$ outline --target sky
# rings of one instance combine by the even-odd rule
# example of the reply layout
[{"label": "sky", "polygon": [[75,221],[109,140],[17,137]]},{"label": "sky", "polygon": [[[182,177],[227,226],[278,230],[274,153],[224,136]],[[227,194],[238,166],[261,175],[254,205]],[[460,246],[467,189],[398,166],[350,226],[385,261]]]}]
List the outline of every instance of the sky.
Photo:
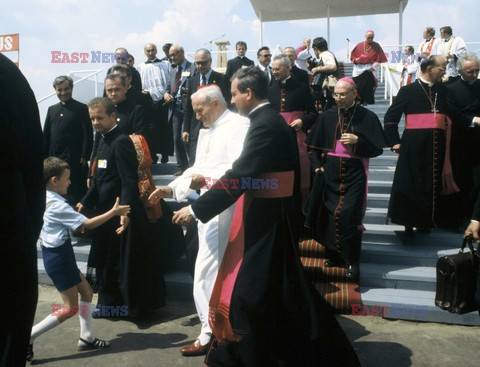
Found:
[{"label": "sky", "polygon": [[[239,40],[247,41],[249,49],[248,55],[255,60],[255,52],[260,46],[260,23],[249,0],[129,0],[20,0],[12,1],[0,0],[1,7],[0,20],[0,34],[20,33],[20,68],[29,82],[38,100],[53,92],[52,81],[56,76],[79,70],[92,70],[105,69],[100,74],[102,79],[111,63],[92,63],[91,52],[112,53],[116,47],[126,47],[136,60],[136,65],[144,61],[143,46],[149,42],[155,43],[159,49],[166,42],[181,43],[187,52],[193,52],[200,47],[210,48],[210,41],[221,38],[230,41],[229,50],[233,51],[235,42]],[[468,46],[468,50],[474,52],[480,49],[480,28],[477,23],[480,18],[480,7],[477,0],[409,0],[403,16],[403,42],[417,48],[422,39],[422,32],[425,26],[435,26],[438,36],[440,26],[451,25],[454,35],[460,36],[467,42],[479,42]],[[345,60],[347,55],[347,38],[352,42],[348,49],[363,40],[366,29],[374,29],[376,36],[374,40],[387,47],[398,44],[398,14],[384,14],[330,19],[331,35],[329,48],[334,52],[339,60]],[[264,23],[264,44],[274,49],[278,44],[282,47],[300,45],[304,37],[327,36],[327,23],[326,19],[299,20]],[[70,54],[76,52],[89,54],[88,63],[52,63],[52,50]],[[43,116],[48,105],[59,102],[54,97],[38,105]],[[9,57],[16,60],[16,54],[9,53]],[[215,52],[216,47],[213,41],[212,46]],[[271,0],[274,7],[276,0]]]}]

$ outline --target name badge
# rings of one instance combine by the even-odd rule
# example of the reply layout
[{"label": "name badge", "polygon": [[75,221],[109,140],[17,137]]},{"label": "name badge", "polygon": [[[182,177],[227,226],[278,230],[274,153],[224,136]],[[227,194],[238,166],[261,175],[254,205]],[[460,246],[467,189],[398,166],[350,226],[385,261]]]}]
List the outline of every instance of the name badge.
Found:
[{"label": "name badge", "polygon": [[181,75],[183,77],[190,77],[190,73],[191,75],[190,71],[183,71]]},{"label": "name badge", "polygon": [[98,168],[102,168],[106,169],[107,167],[107,160],[98,160]]}]

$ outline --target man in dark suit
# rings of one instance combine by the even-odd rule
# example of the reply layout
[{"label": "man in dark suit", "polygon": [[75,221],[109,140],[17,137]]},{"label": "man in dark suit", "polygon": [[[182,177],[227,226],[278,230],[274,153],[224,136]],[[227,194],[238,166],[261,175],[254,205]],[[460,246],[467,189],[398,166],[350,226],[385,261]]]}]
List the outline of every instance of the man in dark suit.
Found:
[{"label": "man in dark suit", "polygon": [[272,63],[272,72],[276,82],[269,86],[268,93],[269,100],[273,108],[280,112],[286,112],[301,111],[304,115],[291,122],[290,126],[296,130],[302,128],[305,132],[309,130],[315,121],[318,115],[316,111],[310,90],[306,84],[299,81],[290,75],[290,59],[284,54],[275,57]]},{"label": "man in dark suit", "polygon": [[38,297],[37,249],[36,244],[42,225],[42,219],[45,206],[45,186],[43,180],[43,139],[38,109],[34,94],[18,67],[4,55],[0,53],[0,174],[1,180],[0,201],[2,209],[0,213],[0,241],[1,245],[0,268],[0,294],[4,295],[4,300],[0,306],[0,366],[24,366]]},{"label": "man in dark suit", "polygon": [[465,219],[469,219],[472,210],[473,184],[472,169],[480,164],[480,81],[478,78],[480,65],[480,61],[476,55],[470,54],[459,59],[458,63],[461,79],[447,84],[447,106],[452,116],[452,132],[450,153],[454,178],[461,191],[455,199],[456,203],[455,207],[458,211],[459,225],[463,225]]},{"label": "man in dark suit", "polygon": [[235,73],[239,69],[244,67],[253,66],[255,62],[251,60],[245,56],[247,50],[247,46],[246,42],[242,41],[238,41],[236,44],[236,50],[238,56],[232,59],[227,61],[227,68],[225,73],[226,79],[229,83],[231,78]]},{"label": "man in dark suit", "polygon": [[325,302],[309,283],[303,271],[298,252],[298,238],[294,229],[293,180],[295,143],[289,129],[275,110],[269,107],[266,75],[255,68],[245,68],[237,71],[231,85],[232,99],[241,114],[249,117],[251,122],[241,155],[218,181],[222,184],[210,189],[191,205],[176,212],[173,218],[174,223],[185,225],[193,220],[194,216],[205,223],[238,200],[231,229],[237,234],[229,243],[221,264],[210,302],[211,325],[215,339],[206,359],[206,365],[225,366],[274,366],[285,365],[318,366],[319,362],[329,366],[359,366],[358,358],[338,323],[325,306]]},{"label": "man in dark suit", "polygon": [[[116,49],[114,54],[115,54],[116,63],[121,65],[125,65],[130,68],[132,76],[132,80],[131,84],[136,88],[141,91],[142,89],[142,84],[141,77],[138,71],[133,67],[127,66],[129,53],[128,52],[125,48],[121,47]],[[111,73],[112,68],[108,68],[107,75]]]},{"label": "man in dark suit", "polygon": [[164,103],[169,106],[168,117],[173,129],[173,134],[175,153],[178,169],[174,176],[179,176],[189,167],[186,147],[182,137],[182,133],[186,107],[187,95],[188,81],[196,72],[194,65],[185,58],[184,48],[178,44],[174,44],[170,47],[169,54],[173,64],[177,67],[172,69],[170,76],[170,81],[167,86],[167,90],[164,96]]},{"label": "man in dark suit", "polygon": [[265,46],[264,46],[257,50],[257,59],[259,64],[255,67],[257,68],[265,73],[267,80],[268,85],[272,84],[274,80],[272,73],[270,64],[272,55],[269,48]]},{"label": "man in dark suit", "polygon": [[196,92],[199,87],[212,84],[219,85],[228,107],[231,98],[230,93],[227,88],[229,84],[225,82],[225,76],[222,74],[215,71],[211,68],[211,64],[212,60],[210,51],[203,48],[196,51],[194,58],[195,67],[196,67],[198,73],[189,80],[187,97],[185,118],[183,126],[182,139],[184,142],[189,144],[189,166],[192,166],[195,162],[198,137],[200,129],[204,128],[202,121],[197,120],[192,106],[191,95]]},{"label": "man in dark suit", "polygon": [[308,86],[310,85],[308,72],[305,72],[307,71],[301,69],[295,65],[296,58],[297,58],[295,50],[293,47],[286,47],[284,50],[285,55],[290,59],[291,63],[291,67],[290,71],[293,76],[299,81],[306,84]]},{"label": "man in dark suit", "polygon": [[49,107],[45,121],[44,128],[44,157],[52,156],[60,158],[66,161],[70,167],[71,177],[70,175],[71,185],[68,190],[67,199],[71,205],[75,205],[83,196],[87,189],[86,184],[87,172],[88,168],[87,164],[91,153],[93,141],[93,132],[88,113],[88,109],[86,105],[77,101],[72,98],[73,84],[73,80],[67,76],[59,76],[53,81],[53,86],[60,101],[59,103]]}]

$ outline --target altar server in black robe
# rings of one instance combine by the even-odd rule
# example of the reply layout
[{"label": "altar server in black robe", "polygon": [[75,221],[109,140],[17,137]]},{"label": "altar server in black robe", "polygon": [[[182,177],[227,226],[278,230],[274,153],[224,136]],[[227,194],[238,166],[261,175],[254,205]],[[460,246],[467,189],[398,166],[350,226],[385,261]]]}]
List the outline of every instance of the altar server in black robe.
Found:
[{"label": "altar server in black robe", "polygon": [[478,77],[480,65],[480,61],[476,55],[471,54],[459,59],[458,65],[461,78],[453,83],[447,84],[448,94],[447,102],[449,111],[451,111],[453,123],[451,152],[452,154],[452,165],[455,181],[461,190],[457,198],[459,205],[458,218],[461,220],[469,219],[471,213],[474,200],[472,169],[480,164],[480,81]]},{"label": "altar server in black robe", "polygon": [[[121,205],[131,205],[131,212],[128,217],[124,216],[119,219],[112,219],[94,231],[91,249],[88,260],[87,277],[94,289],[98,288],[98,303],[104,306],[127,306],[129,315],[133,317],[143,315],[164,306],[165,286],[160,264],[160,247],[149,234],[148,219],[139,198],[137,153],[130,137],[123,132],[118,124],[114,105],[108,98],[96,98],[88,103],[92,124],[100,137],[99,144],[95,159],[95,169],[91,187],[79,205],[79,209],[88,208],[95,209],[100,215],[113,205],[116,197],[120,197]],[[116,233],[116,229],[120,226],[126,229],[120,238]]]},{"label": "altar server in black robe", "polygon": [[49,107],[45,121],[44,128],[44,157],[54,156],[65,160],[70,166],[70,177],[71,183],[67,195],[67,200],[71,205],[75,205],[83,196],[87,190],[86,183],[88,161],[91,153],[93,141],[93,131],[88,113],[87,105],[72,99],[73,81],[69,76],[60,76],[54,79],[53,85],[60,103]]},{"label": "altar server in black robe", "polygon": [[0,201],[1,205],[0,216],[0,242],[1,246],[0,265],[0,293],[5,297],[0,306],[0,367],[24,366],[38,297],[37,251],[36,244],[42,225],[42,219],[45,206],[45,187],[43,181],[43,141],[39,113],[34,94],[25,78],[14,63],[0,53]]},{"label": "altar server in black robe", "polygon": [[[416,82],[401,88],[398,93],[397,97],[386,113],[384,119],[384,128],[387,146],[393,151],[399,154],[392,187],[388,212],[388,216],[393,223],[404,225],[406,229],[406,235],[412,237],[413,226],[425,232],[436,226],[450,226],[452,219],[447,216],[453,210],[447,206],[448,196],[458,192],[458,188],[454,182],[449,159],[449,135],[451,128],[446,115],[447,109],[447,94],[446,87],[440,83],[445,72],[446,60],[441,56],[432,56],[421,64],[422,74]],[[406,126],[401,139],[398,130],[398,125],[403,114],[406,116]]]},{"label": "altar server in black robe", "polygon": [[359,366],[357,356],[339,325],[331,313],[323,309],[326,303],[313,288],[305,276],[298,254],[298,237],[293,226],[295,214],[293,208],[293,179],[295,143],[289,128],[275,110],[269,107],[266,75],[256,68],[245,68],[237,71],[231,85],[232,100],[241,114],[249,117],[251,122],[242,153],[216,185],[192,204],[175,213],[173,220],[179,224],[187,224],[195,217],[205,223],[237,201],[237,208],[244,208],[234,214],[229,243],[221,264],[210,303],[210,322],[215,338],[205,362],[211,366]]},{"label": "altar server in black robe", "polygon": [[225,73],[226,81],[230,86],[230,80],[237,70],[245,67],[254,66],[254,61],[245,56],[247,50],[247,46],[246,42],[242,41],[238,41],[236,44],[237,57],[236,57],[227,61],[227,68]]},{"label": "altar server in black robe", "polygon": [[[128,89],[125,77],[122,75],[109,74],[105,79],[105,89],[107,97],[109,98],[114,105],[116,114],[116,121],[122,133],[127,135],[134,134],[142,135],[148,142],[149,130],[148,114],[142,106],[126,96]],[[100,137],[96,134],[90,162],[94,162],[99,142]]]},{"label": "altar server in black robe", "polygon": [[324,175],[323,180],[316,178],[314,183],[322,187],[313,187],[309,198],[306,212],[308,226],[312,228],[315,240],[326,246],[329,259],[324,265],[328,267],[348,265],[347,277],[354,279],[359,278],[359,266],[362,234],[364,229],[362,223],[366,207],[367,194],[366,196],[369,158],[382,154],[385,143],[382,126],[378,118],[374,113],[355,102],[356,90],[354,81],[350,77],[338,80],[334,90],[334,95],[337,106],[324,112],[315,124],[307,139],[307,144],[311,149],[312,165],[317,175]]}]

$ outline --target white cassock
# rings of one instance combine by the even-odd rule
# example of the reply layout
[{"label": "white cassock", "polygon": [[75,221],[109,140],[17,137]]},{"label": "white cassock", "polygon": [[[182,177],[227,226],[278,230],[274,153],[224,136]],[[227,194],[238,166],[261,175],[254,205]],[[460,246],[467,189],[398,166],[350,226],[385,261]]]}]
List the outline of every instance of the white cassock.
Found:
[{"label": "white cassock", "polygon": [[445,40],[439,44],[438,49],[438,54],[444,56],[450,55],[454,55],[456,57],[448,60],[445,77],[454,77],[459,75],[458,70],[458,59],[465,55],[467,51],[465,42],[461,37],[457,37],[451,36],[449,40],[445,42]]},{"label": "white cassock", "polygon": [[162,100],[168,83],[168,65],[161,61],[160,62],[148,63],[143,63],[139,65],[137,69],[140,75],[142,81],[142,85],[144,89],[148,90],[154,102],[158,102]]},{"label": "white cassock", "polygon": [[[202,174],[208,182],[212,179],[218,179],[229,169],[242,152],[244,140],[250,124],[250,120],[230,111],[226,110],[213,125],[210,129],[200,129],[197,151],[197,157],[194,165],[186,170],[181,176],[168,185],[172,189],[174,198],[179,201],[184,199],[194,191],[190,187],[192,174]],[[193,293],[197,311],[202,325],[202,329],[199,338],[200,342],[203,346],[210,341],[211,329],[208,323],[208,314],[209,302],[220,264],[227,245],[231,223],[235,207],[234,204],[207,223],[198,222],[199,247],[195,265]],[[208,189],[201,189],[201,195],[205,193]]]},{"label": "white cassock", "polygon": [[416,80],[419,67],[418,61],[416,55],[414,55],[406,59],[407,62],[400,63],[396,64],[391,64],[392,79],[391,81],[392,85],[392,95],[396,96],[400,88],[409,84],[410,84]]}]

